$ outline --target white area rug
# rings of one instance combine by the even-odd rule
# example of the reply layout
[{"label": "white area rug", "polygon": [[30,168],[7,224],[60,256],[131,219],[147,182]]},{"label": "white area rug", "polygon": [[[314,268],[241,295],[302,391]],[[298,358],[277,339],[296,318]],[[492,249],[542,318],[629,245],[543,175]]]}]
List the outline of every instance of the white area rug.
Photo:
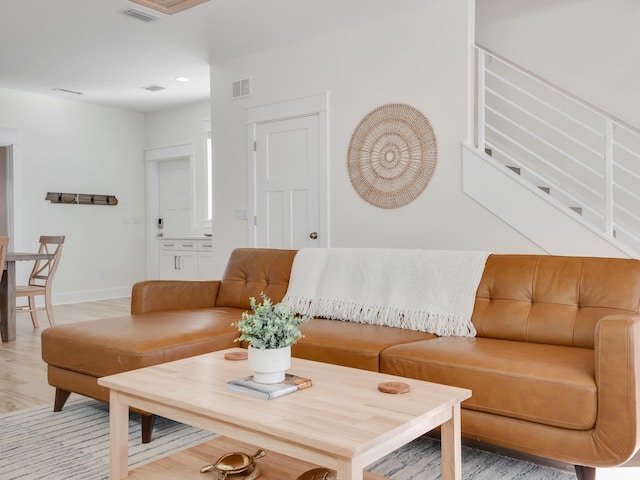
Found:
[{"label": "white area rug", "polygon": [[[23,410],[0,416],[0,480],[97,480],[108,479],[109,467],[109,436],[108,405],[89,399],[78,399],[67,403],[61,412],[53,412],[52,405]],[[156,418],[152,443],[141,444],[140,417],[136,414],[131,414],[129,424],[129,467],[133,468],[180,450],[197,445],[212,438],[216,435],[160,417]]]},{"label": "white area rug", "polygon": [[[108,479],[109,451],[108,426],[108,407],[103,403],[87,399],[69,401],[62,412],[54,413],[51,404],[0,416],[0,480],[97,480]],[[139,416],[131,413],[129,433],[130,468],[142,465],[167,455],[212,439],[214,434],[159,417],[156,421],[152,443],[141,444]],[[469,448],[463,448],[463,479],[468,480],[576,480],[574,474]],[[440,480],[440,443],[424,436],[371,465],[368,469],[393,480]]]},{"label": "white area rug", "polygon": [[[565,471],[546,467],[524,461],[518,460],[472,448],[463,447],[462,456],[463,480],[576,480],[576,474]],[[421,437],[399,449],[369,467],[368,470],[395,480],[441,480],[440,442],[427,437]]]}]

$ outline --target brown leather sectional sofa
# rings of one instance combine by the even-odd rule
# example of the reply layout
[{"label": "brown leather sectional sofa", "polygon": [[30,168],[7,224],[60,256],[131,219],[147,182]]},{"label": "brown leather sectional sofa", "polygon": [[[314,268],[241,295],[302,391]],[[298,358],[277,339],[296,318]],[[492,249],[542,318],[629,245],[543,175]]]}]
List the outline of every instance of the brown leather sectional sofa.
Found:
[{"label": "brown leather sectional sofa", "polygon": [[[490,255],[477,292],[472,320],[478,333],[476,337],[444,337],[403,329],[314,318],[303,326],[304,337],[292,349],[294,356],[472,389],[473,396],[462,405],[462,436],[549,459],[575,464],[579,478],[595,478],[595,467],[615,466],[635,461],[640,447],[640,260],[529,255]],[[238,334],[231,325],[249,306],[249,298],[263,292],[277,302],[285,295],[295,250],[238,249],[233,252],[221,281],[200,282],[178,281],[148,281],[133,285],[131,315],[51,327],[42,333],[42,357],[48,365],[48,381],[56,390],[55,410],[60,410],[71,391],[108,402],[108,391],[95,382],[102,376],[230,347]],[[148,415],[144,434],[149,442],[152,424]]]}]

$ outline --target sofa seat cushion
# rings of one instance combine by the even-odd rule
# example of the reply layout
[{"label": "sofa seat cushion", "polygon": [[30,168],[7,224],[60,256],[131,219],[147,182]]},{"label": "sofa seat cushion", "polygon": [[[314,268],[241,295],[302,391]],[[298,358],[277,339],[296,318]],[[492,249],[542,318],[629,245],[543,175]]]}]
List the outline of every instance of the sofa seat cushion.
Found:
[{"label": "sofa seat cushion", "polygon": [[445,337],[390,347],[381,354],[381,372],[471,389],[473,396],[463,403],[463,408],[574,430],[587,430],[594,427],[597,413],[597,390],[595,380],[594,351],[590,349],[483,338]]},{"label": "sofa seat cushion", "polygon": [[433,334],[391,327],[323,319],[313,319],[303,324],[300,328],[304,336],[292,348],[292,355],[300,358],[373,371],[379,371],[379,356],[384,349],[400,343],[411,342],[437,337]]},{"label": "sofa seat cushion", "polygon": [[238,335],[237,329],[230,324],[240,319],[243,310],[231,308],[217,308],[213,310],[187,310],[179,312],[158,312],[133,315],[54,326],[45,330],[42,335],[42,359],[50,365],[93,376],[100,377],[206,353],[235,346],[234,340]]}]

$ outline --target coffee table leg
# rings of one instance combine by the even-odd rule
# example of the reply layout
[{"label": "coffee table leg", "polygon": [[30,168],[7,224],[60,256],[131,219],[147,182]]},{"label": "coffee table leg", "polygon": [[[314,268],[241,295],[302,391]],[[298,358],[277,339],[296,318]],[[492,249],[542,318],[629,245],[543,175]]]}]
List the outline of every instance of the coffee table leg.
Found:
[{"label": "coffee table leg", "polygon": [[441,426],[441,445],[442,467],[442,480],[462,480],[461,453],[461,437],[460,414],[460,404],[456,404],[452,409],[452,418]]},{"label": "coffee table leg", "polygon": [[363,466],[358,463],[355,463],[348,459],[338,459],[338,462],[336,471],[338,480],[363,480]]},{"label": "coffee table leg", "polygon": [[120,394],[111,390],[109,410],[110,416],[110,480],[119,480],[128,476],[128,429],[129,407]]}]

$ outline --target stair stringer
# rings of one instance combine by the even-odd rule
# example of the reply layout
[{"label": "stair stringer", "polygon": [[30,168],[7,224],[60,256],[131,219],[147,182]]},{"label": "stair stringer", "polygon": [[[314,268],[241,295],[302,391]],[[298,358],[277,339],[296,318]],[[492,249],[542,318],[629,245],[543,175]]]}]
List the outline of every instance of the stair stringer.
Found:
[{"label": "stair stringer", "polygon": [[526,184],[516,174],[488,156],[467,145],[462,146],[462,191],[522,234],[546,252],[555,255],[618,257],[625,258],[638,256],[633,252],[585,224],[579,215],[558,202],[535,186]]}]

